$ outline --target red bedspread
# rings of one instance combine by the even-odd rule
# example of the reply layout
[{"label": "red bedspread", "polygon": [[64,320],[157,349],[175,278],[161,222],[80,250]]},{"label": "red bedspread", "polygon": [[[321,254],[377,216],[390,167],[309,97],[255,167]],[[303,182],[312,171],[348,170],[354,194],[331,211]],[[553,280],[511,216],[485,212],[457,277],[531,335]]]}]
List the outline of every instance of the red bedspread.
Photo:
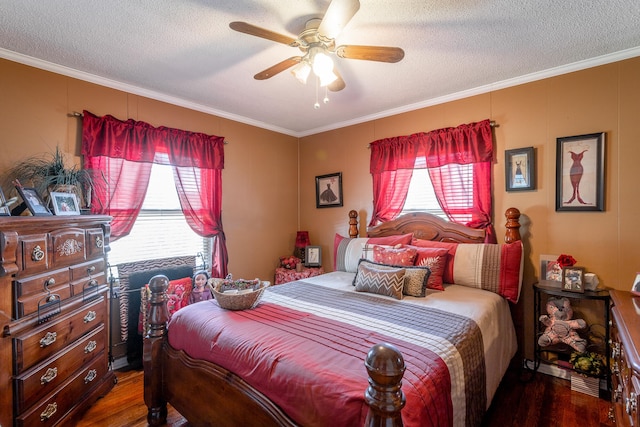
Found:
[{"label": "red bedspread", "polygon": [[455,409],[465,411],[464,425],[479,425],[486,405],[484,356],[479,328],[469,319],[436,309],[408,304],[359,293],[346,292],[302,282],[294,282],[267,289],[258,308],[245,311],[227,311],[219,308],[215,301],[207,301],[191,305],[177,312],[169,324],[169,342],[173,348],[184,351],[192,357],[211,361],[237,374],[280,406],[294,421],[304,426],[355,426],[363,424],[367,411],[364,395],[368,380],[363,358],[373,345],[382,342],[394,344],[402,352],[407,367],[402,386],[407,402],[402,414],[404,426],[450,426],[454,424],[452,394],[452,387],[462,388],[453,395],[462,394],[462,402]]}]

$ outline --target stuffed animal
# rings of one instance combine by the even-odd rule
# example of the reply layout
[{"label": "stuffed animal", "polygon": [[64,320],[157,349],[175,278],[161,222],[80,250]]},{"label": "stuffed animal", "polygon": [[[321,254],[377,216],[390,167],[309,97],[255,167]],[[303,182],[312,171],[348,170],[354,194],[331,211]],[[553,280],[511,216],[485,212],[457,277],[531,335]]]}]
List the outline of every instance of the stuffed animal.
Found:
[{"label": "stuffed animal", "polygon": [[542,315],[539,320],[547,327],[538,340],[538,344],[542,347],[544,347],[562,342],[570,346],[580,353],[585,353],[587,341],[580,337],[577,331],[586,327],[586,322],[582,319],[572,319],[573,315],[571,304],[568,298],[564,297],[562,298],[549,298],[546,307],[548,315]]}]

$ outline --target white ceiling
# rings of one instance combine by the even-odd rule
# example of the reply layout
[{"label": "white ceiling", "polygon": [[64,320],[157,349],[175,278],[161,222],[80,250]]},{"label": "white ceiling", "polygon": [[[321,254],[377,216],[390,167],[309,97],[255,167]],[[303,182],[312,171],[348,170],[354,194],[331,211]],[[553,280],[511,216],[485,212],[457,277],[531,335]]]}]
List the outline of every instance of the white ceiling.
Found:
[{"label": "white ceiling", "polygon": [[309,18],[322,16],[331,0],[1,0],[0,5],[0,57],[104,85],[299,137],[488,91],[640,55],[640,0],[361,0],[360,9],[339,36],[336,44],[399,46],[405,50],[405,58],[396,64],[334,58],[347,87],[339,93],[329,93],[330,103],[322,105],[323,89],[320,94],[321,109],[314,109],[315,84],[301,85],[287,70],[263,82],[253,79],[253,75],[287,58],[301,54],[299,49],[230,30],[229,22],[242,21],[295,38]]}]

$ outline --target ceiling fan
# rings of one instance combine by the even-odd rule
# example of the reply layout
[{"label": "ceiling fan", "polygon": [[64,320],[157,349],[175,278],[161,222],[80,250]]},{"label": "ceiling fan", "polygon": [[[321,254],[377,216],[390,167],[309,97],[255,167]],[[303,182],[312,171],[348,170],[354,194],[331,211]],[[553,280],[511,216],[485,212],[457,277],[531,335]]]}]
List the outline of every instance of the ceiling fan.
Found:
[{"label": "ceiling fan", "polygon": [[230,28],[236,31],[263,38],[298,48],[303,54],[299,56],[293,56],[278,63],[256,74],[254,78],[258,80],[268,79],[285,70],[294,67],[291,72],[300,82],[305,83],[312,70],[318,78],[320,85],[325,87],[334,92],[344,89],[346,85],[333,63],[330,55],[334,54],[340,58],[365,60],[392,63],[402,60],[404,56],[404,51],[397,47],[352,45],[335,46],[335,39],[359,9],[360,5],[359,0],[332,0],[323,18],[315,18],[307,21],[304,30],[295,38],[265,29],[243,22],[233,22],[229,24]]}]

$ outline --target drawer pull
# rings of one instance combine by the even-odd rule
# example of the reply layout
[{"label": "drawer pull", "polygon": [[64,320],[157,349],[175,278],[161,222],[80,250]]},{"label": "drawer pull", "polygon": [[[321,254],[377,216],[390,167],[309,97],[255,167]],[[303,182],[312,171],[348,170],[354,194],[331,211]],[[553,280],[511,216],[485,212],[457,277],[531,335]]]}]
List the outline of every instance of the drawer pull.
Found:
[{"label": "drawer pull", "polygon": [[95,241],[96,247],[98,248],[102,248],[104,244],[103,239],[101,237],[97,237]]},{"label": "drawer pull", "polygon": [[96,312],[94,311],[90,311],[85,315],[84,319],[84,323],[88,323],[96,319]]},{"label": "drawer pull", "polygon": [[48,346],[52,344],[56,341],[57,337],[57,333],[55,332],[47,332],[47,333],[40,341],[40,347],[43,348]]},{"label": "drawer pull", "polygon": [[92,341],[94,340],[90,341],[87,344],[84,349],[85,353],[90,353],[94,351],[97,347],[97,345],[96,341]]},{"label": "drawer pull", "polygon": [[89,276],[93,273],[95,272],[96,268],[95,266],[91,266],[87,268],[87,273]]},{"label": "drawer pull", "polygon": [[57,410],[57,404],[58,403],[54,402],[52,403],[47,405],[46,409],[40,414],[40,418],[41,422],[47,421],[49,419],[54,415]]},{"label": "drawer pull", "polygon": [[56,367],[52,368],[48,368],[46,372],[41,378],[41,385],[44,385],[54,380],[57,376],[58,371]]},{"label": "drawer pull", "polygon": [[42,261],[44,258],[45,254],[44,252],[39,245],[38,245],[33,248],[31,256],[31,259],[36,262]]},{"label": "drawer pull", "polygon": [[84,379],[85,384],[86,384],[93,381],[97,376],[97,370],[93,369],[89,371]]},{"label": "drawer pull", "polygon": [[636,410],[636,394],[635,392],[631,392],[629,397],[624,400],[626,401],[625,408],[628,415],[632,416],[633,414]]}]

